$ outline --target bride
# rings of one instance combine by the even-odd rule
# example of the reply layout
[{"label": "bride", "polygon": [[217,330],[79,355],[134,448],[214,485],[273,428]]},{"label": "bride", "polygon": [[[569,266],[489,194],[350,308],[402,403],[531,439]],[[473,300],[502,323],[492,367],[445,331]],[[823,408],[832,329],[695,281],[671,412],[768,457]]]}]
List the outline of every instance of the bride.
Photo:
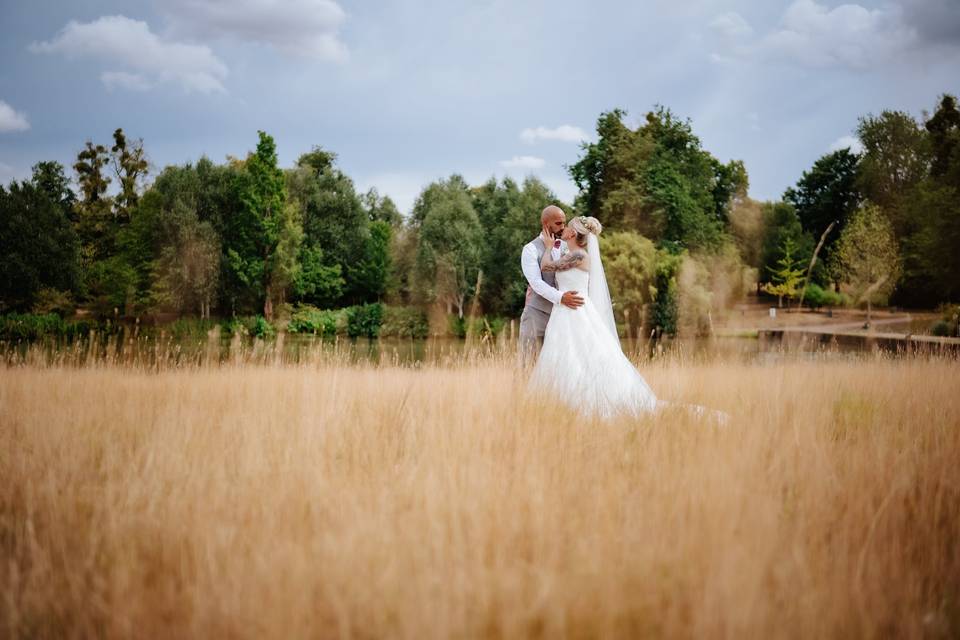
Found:
[{"label": "bride", "polygon": [[598,236],[602,230],[601,224],[594,217],[574,217],[564,229],[561,237],[571,250],[554,262],[549,251],[544,252],[541,264],[541,272],[555,272],[557,288],[561,291],[587,292],[582,308],[573,309],[557,303],[554,307],[545,331],[543,346],[531,377],[532,385],[560,398],[577,398],[578,407],[586,414],[606,418],[625,413],[635,416],[656,410],[659,406],[656,395],[622,351],[614,320],[611,301],[600,256]]}]

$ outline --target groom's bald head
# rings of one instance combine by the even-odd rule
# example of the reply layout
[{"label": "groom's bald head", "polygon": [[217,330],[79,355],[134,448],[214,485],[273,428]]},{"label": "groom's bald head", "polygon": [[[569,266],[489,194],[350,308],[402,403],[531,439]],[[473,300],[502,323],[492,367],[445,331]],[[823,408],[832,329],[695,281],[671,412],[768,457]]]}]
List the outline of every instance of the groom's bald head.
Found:
[{"label": "groom's bald head", "polygon": [[549,232],[556,238],[563,232],[566,219],[565,214],[561,208],[555,205],[549,205],[541,212],[541,219],[542,227]]},{"label": "groom's bald head", "polygon": [[561,208],[555,205],[549,205],[542,210],[541,217],[541,222],[545,225],[558,219],[565,222],[565,214]]}]

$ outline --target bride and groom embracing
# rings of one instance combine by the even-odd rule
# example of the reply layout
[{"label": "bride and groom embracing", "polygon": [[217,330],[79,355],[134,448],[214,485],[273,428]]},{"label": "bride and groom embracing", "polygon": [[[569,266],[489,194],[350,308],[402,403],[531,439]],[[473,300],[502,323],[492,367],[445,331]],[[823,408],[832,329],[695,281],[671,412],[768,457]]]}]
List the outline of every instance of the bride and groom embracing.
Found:
[{"label": "bride and groom embracing", "polygon": [[520,324],[520,353],[525,365],[536,359],[530,379],[531,387],[564,401],[585,415],[606,418],[624,414],[635,416],[659,410],[669,405],[691,410],[698,416],[708,415],[723,423],[728,422],[726,414],[695,405],[669,403],[658,399],[648,384],[623,352],[619,340],[601,257],[598,237],[603,228],[594,217],[580,216],[567,221],[563,210],[551,204],[541,214],[541,234],[524,247],[521,256],[522,271],[529,285]]}]

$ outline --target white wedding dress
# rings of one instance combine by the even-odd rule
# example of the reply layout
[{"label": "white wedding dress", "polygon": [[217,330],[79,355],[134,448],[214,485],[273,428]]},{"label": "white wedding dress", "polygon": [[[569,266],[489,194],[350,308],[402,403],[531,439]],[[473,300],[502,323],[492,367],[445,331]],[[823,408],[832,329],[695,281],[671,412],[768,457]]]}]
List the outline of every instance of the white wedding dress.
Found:
[{"label": "white wedding dress", "polygon": [[[623,352],[613,324],[612,310],[606,301],[591,300],[591,273],[578,268],[556,272],[557,288],[561,291],[576,291],[585,299],[582,307],[574,310],[560,304],[554,306],[545,333],[543,346],[531,376],[531,386],[539,392],[544,392],[565,402],[585,415],[606,418],[625,414],[636,416],[654,411],[658,406],[656,395]],[[603,277],[598,253],[590,250],[591,270],[595,277]],[[600,294],[606,294],[605,278]]]}]

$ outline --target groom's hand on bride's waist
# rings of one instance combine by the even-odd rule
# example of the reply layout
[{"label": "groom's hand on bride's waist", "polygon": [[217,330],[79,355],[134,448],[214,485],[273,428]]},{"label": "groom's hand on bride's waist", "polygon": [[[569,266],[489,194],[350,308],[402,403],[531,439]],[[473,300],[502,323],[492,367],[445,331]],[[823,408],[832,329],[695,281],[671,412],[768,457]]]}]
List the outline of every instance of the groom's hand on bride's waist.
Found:
[{"label": "groom's hand on bride's waist", "polygon": [[584,304],[584,299],[578,295],[578,291],[567,291],[562,294],[560,303],[572,309],[576,309]]}]

